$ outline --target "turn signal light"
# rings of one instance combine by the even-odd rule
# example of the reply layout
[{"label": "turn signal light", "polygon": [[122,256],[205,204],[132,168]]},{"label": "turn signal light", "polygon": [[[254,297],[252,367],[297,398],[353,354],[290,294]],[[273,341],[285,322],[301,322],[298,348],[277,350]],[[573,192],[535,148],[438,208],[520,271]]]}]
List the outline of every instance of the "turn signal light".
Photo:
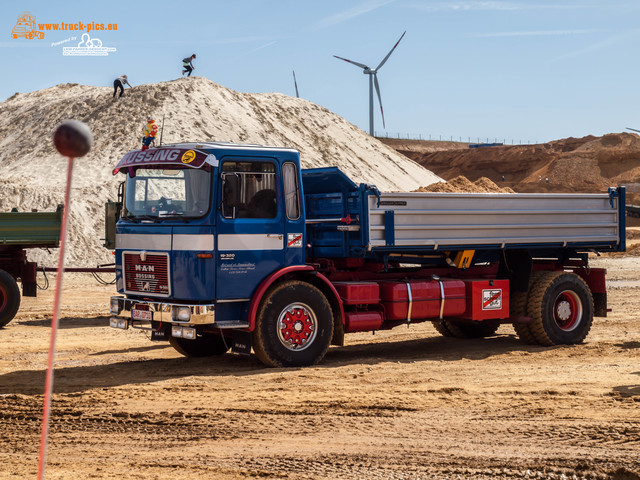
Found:
[{"label": "turn signal light", "polygon": [[201,259],[208,259],[213,258],[213,254],[209,253],[198,253],[196,256]]}]

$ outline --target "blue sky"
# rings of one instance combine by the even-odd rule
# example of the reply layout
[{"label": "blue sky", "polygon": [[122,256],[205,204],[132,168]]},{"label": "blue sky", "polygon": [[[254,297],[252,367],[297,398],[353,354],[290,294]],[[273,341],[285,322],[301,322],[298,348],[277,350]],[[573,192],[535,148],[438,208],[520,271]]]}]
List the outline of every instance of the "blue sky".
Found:
[{"label": "blue sky", "polygon": [[[300,96],[326,107],[366,131],[369,123],[368,79],[359,68],[332,57],[336,54],[375,68],[405,30],[407,34],[378,74],[387,128],[383,128],[376,99],[375,131],[448,139],[532,142],[624,131],[625,127],[640,128],[640,21],[640,1],[632,0],[535,1],[531,0],[481,1],[382,0],[338,1],[247,0],[198,2],[191,1],[119,2],[16,2],[3,6],[0,57],[4,73],[0,78],[0,99],[66,82],[110,87],[116,76],[126,73],[134,86],[179,78],[182,58],[196,52],[196,74],[241,92],[280,92],[295,96],[292,71],[296,72]],[[30,10],[38,23],[118,23],[118,31],[91,34],[117,50],[106,57],[62,56],[62,48],[75,42],[50,46],[82,32],[46,32],[44,40],[12,39],[10,34],[19,13]]]}]

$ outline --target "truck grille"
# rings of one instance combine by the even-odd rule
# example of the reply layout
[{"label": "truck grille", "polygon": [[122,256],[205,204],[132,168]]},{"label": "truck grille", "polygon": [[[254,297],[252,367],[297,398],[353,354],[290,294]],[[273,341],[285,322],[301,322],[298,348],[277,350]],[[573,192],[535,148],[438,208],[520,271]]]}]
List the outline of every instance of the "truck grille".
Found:
[{"label": "truck grille", "polygon": [[168,253],[156,253],[124,252],[123,259],[125,286],[125,292],[154,296],[170,296],[169,282]]}]

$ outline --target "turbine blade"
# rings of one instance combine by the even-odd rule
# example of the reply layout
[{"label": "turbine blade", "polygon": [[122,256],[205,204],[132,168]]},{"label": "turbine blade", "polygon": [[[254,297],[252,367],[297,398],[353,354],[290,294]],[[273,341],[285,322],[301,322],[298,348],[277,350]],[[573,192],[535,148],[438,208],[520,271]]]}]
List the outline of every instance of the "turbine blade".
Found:
[{"label": "turbine blade", "polygon": [[629,130],[634,131],[640,133],[640,130],[634,129],[629,127],[625,127]]},{"label": "turbine blade", "polygon": [[378,98],[380,106],[383,124],[383,126],[386,130],[386,126],[385,124],[383,108],[381,98],[380,90],[378,81],[377,76],[377,74],[374,74],[374,83]]},{"label": "turbine blade", "polygon": [[398,45],[406,33],[406,30],[386,56],[381,62],[376,69],[376,71],[382,67],[387,60]]},{"label": "turbine blade", "polygon": [[355,65],[361,68],[365,69],[369,69],[369,67],[363,64],[353,61],[349,60],[345,58],[334,55],[333,55],[334,57],[342,60]]},{"label": "turbine blade", "polygon": [[297,83],[295,73],[295,71],[293,71],[293,76],[295,88],[296,93],[296,97],[299,98],[299,95]]}]

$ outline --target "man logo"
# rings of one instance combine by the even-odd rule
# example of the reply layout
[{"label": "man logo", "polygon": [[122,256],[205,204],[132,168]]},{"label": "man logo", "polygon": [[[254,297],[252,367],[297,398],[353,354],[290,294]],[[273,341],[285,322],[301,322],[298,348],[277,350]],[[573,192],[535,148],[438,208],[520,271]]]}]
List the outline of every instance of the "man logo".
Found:
[{"label": "man logo", "polygon": [[144,291],[149,292],[150,290],[150,282],[143,282],[142,285],[141,291]]}]

